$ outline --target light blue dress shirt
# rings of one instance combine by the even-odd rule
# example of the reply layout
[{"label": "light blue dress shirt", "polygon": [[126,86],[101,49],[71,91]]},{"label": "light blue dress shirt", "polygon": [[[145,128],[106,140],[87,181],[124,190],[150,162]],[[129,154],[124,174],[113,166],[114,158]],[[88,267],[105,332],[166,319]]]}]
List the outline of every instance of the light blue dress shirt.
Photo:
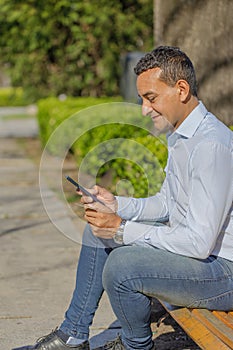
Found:
[{"label": "light blue dress shirt", "polygon": [[[232,204],[233,194],[233,132],[228,128],[206,109],[201,102],[168,138],[168,159],[166,169],[166,177],[160,192],[154,196],[140,199],[121,197],[117,197],[118,205],[118,215],[128,220],[124,230],[124,243],[150,245],[179,254],[200,259],[204,259],[211,255],[220,256],[229,260],[233,261],[233,208]],[[152,221],[164,221],[167,217],[169,221],[167,225],[154,226]]]}]

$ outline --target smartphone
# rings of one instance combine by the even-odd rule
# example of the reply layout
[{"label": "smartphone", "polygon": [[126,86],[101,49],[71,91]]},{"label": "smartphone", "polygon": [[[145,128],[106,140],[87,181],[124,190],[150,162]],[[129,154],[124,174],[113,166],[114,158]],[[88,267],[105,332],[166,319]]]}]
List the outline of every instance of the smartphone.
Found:
[{"label": "smartphone", "polygon": [[92,201],[98,202],[105,206],[106,206],[106,204],[100,200],[94,195],[89,192],[89,191],[79,184],[69,176],[66,176],[66,179],[70,182],[75,186],[76,186],[76,190],[79,191],[80,191],[84,194],[92,198],[94,200]]}]

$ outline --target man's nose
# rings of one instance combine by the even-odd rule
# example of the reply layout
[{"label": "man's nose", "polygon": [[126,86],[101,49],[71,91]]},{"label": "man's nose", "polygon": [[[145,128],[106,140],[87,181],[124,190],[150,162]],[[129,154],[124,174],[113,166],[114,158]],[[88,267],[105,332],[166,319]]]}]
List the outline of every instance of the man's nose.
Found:
[{"label": "man's nose", "polygon": [[142,114],[143,116],[147,116],[151,114],[152,108],[147,105],[144,105],[143,103],[142,108]]}]

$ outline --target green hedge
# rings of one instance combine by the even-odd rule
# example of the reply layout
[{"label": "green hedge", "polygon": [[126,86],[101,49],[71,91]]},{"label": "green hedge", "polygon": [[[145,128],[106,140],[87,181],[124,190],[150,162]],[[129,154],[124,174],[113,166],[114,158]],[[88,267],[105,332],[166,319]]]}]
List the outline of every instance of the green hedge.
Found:
[{"label": "green hedge", "polygon": [[[61,101],[56,98],[49,98],[38,101],[38,118],[42,143],[46,147],[48,151],[59,156],[59,149],[66,147],[72,152],[77,164],[77,168],[83,173],[95,178],[98,183],[108,188],[116,194],[131,195],[135,197],[144,197],[155,194],[159,190],[164,178],[164,174],[163,170],[166,164],[167,156],[167,151],[166,142],[164,137],[155,137],[148,132],[148,127],[141,127],[138,121],[143,119],[141,115],[140,108],[136,109],[132,107],[132,111],[126,111],[126,115],[125,119],[120,102],[118,109],[118,104],[111,105],[107,112],[107,124],[106,122],[105,107],[107,103],[121,101],[121,98],[68,98],[64,101]],[[70,123],[67,128],[65,123],[71,118],[68,118],[75,114],[74,122]],[[76,134],[79,135],[77,139],[69,145],[69,142]],[[151,124],[150,118],[144,118],[149,124]],[[103,105],[92,109],[92,106],[103,104]],[[54,130],[56,136],[53,141]],[[131,123],[128,123],[128,117]],[[61,128],[57,127],[61,124]],[[233,130],[233,126],[229,127]],[[49,142],[52,138],[53,142]]]},{"label": "green hedge", "polygon": [[29,104],[30,102],[25,97],[23,89],[20,87],[12,88],[14,87],[7,87],[3,88],[0,88],[0,107],[15,106],[24,106]]},{"label": "green hedge", "polygon": [[[112,102],[119,101],[123,100],[120,97],[116,98],[107,98],[78,97],[80,98],[69,97],[62,101],[57,98],[53,97],[48,98],[39,100],[37,103],[38,109],[38,120],[40,131],[40,135],[43,147],[46,144],[54,130],[65,120],[74,114],[87,108],[94,105]],[[54,151],[50,149],[51,153]]]},{"label": "green hedge", "polygon": [[[163,169],[166,163],[167,153],[167,149],[165,145],[164,139],[156,138],[150,134],[146,128],[140,127],[138,120],[143,120],[139,106],[132,106],[132,111],[126,110],[126,114],[130,117],[130,123],[128,123],[128,119],[124,117],[121,104],[114,104],[113,109],[107,110],[107,124],[106,118],[101,111],[105,109],[106,103],[116,102],[121,101],[121,98],[68,98],[64,101],[60,101],[56,98],[48,98],[38,101],[38,119],[40,130],[40,136],[43,144],[49,152],[59,155],[59,147],[63,148],[67,140],[71,140],[76,129],[78,134],[81,130],[85,130],[69,147],[75,158],[77,163],[77,167],[90,176],[94,176],[99,184],[106,186],[112,191],[117,194],[132,195],[136,197],[141,197],[153,194],[159,190],[164,177]],[[76,122],[67,129],[63,123],[61,128],[56,128],[62,123],[78,112]],[[105,103],[97,108],[85,108]],[[55,141],[50,142],[54,135],[54,129],[56,134]],[[146,120],[151,124],[150,118],[143,118]]]}]

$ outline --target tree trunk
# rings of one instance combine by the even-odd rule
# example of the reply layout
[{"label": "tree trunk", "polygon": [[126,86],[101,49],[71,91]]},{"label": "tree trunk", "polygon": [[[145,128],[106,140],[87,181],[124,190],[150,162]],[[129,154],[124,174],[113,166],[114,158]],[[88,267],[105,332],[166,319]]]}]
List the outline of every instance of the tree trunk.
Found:
[{"label": "tree trunk", "polygon": [[203,100],[208,109],[215,114],[228,125],[233,125],[232,107],[233,103],[233,37],[232,39],[233,25],[232,17],[233,9],[233,0],[154,0],[154,38],[155,46],[162,44],[178,46],[189,55],[195,66],[199,85],[199,98]]}]

